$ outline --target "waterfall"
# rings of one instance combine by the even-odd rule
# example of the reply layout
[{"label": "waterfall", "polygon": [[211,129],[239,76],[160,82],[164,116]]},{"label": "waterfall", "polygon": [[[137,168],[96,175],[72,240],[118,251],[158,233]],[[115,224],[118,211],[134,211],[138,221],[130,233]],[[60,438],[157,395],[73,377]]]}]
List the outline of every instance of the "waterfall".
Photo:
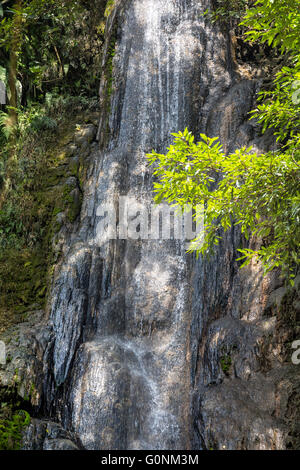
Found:
[{"label": "waterfall", "polygon": [[[245,117],[252,104],[253,86],[249,81],[238,89],[237,97],[225,95],[236,84],[236,75],[231,66],[226,37],[202,17],[209,2],[193,0],[130,0],[117,3],[115,19],[117,26],[112,72],[113,90],[110,100],[108,123],[110,139],[93,156],[93,163],[85,189],[79,229],[71,237],[64,262],[55,278],[49,321],[52,334],[45,356],[45,384],[44,391],[47,413],[61,422],[64,427],[74,432],[85,449],[187,449],[202,446],[193,440],[191,408],[191,398],[197,360],[197,342],[205,320],[200,311],[205,309],[201,295],[206,295],[201,262],[194,270],[196,261],[185,252],[185,243],[181,240],[167,240],[97,239],[98,207],[109,203],[117,207],[120,196],[130,197],[147,207],[151,205],[153,180],[145,155],[151,150],[164,151],[171,140],[170,134],[187,127],[198,135],[200,131],[223,136],[229,149],[241,140],[248,142]],[[242,112],[229,111],[239,99],[243,100]],[[216,290],[213,267],[206,275]],[[196,274],[202,283],[192,282]],[[106,132],[103,119],[100,132]],[[225,123],[224,108],[228,111]]]}]

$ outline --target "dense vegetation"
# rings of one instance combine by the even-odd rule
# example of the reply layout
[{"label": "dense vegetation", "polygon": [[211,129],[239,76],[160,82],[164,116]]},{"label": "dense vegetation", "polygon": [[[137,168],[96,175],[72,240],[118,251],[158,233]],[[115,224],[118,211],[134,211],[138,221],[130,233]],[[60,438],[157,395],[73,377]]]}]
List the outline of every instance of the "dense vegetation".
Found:
[{"label": "dense vegetation", "polygon": [[254,153],[251,148],[241,148],[231,155],[224,154],[218,138],[210,138],[202,134],[199,142],[195,143],[194,138],[188,130],[174,134],[175,139],[165,155],[152,152],[149,157],[150,162],[156,165],[155,173],[159,180],[155,185],[156,201],[166,198],[170,203],[175,203],[182,207],[188,203],[194,205],[203,204],[205,208],[204,231],[191,245],[191,249],[204,254],[210,253],[214,245],[219,244],[223,231],[227,231],[233,224],[239,225],[243,234],[248,238],[250,233],[255,234],[261,241],[261,247],[255,250],[241,247],[240,251],[246,265],[252,258],[257,257],[262,261],[266,271],[279,267],[292,283],[299,264],[300,228],[300,57],[300,2],[292,0],[260,0],[255,2],[230,1],[218,3],[212,11],[206,12],[216,21],[223,21],[226,10],[223,4],[230,6],[231,16],[238,15],[243,11],[244,17],[240,24],[244,29],[245,41],[271,46],[276,52],[280,59],[281,68],[277,72],[271,88],[259,94],[257,108],[253,110],[251,118],[257,120],[262,125],[262,133],[271,128],[276,137],[278,150],[261,155]]},{"label": "dense vegetation", "polygon": [[9,150],[1,159],[2,183],[5,187],[11,185],[10,161],[15,153],[11,148],[11,139],[25,133],[28,129],[41,130],[55,130],[57,122],[49,113],[49,107],[59,99],[75,96],[84,99],[96,97],[97,92],[101,54],[100,53],[104,38],[105,17],[104,19],[106,1],[102,0],[91,2],[80,0],[59,1],[55,0],[4,0],[0,12],[1,19],[0,30],[0,78],[7,87],[8,106],[2,108],[0,116],[0,140],[3,146],[11,136]]}]

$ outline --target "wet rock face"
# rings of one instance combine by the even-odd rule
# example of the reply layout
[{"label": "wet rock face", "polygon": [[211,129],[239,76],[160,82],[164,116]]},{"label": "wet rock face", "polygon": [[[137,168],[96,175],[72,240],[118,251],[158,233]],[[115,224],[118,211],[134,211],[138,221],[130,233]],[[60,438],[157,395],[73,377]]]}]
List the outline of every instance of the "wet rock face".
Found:
[{"label": "wet rock face", "polygon": [[151,203],[153,179],[144,154],[153,148],[163,151],[170,142],[170,133],[187,127],[197,135],[201,132],[220,136],[228,152],[241,145],[252,145],[259,151],[272,145],[272,139],[259,137],[253,124],[247,123],[247,114],[253,105],[257,82],[240,76],[230,55],[228,40],[217,28],[206,23],[201,13],[207,8],[209,2],[194,0],[133,0],[116,2],[117,6],[109,21],[115,35],[112,74],[110,105],[102,111],[109,114],[109,120],[102,118],[98,135],[103,146],[90,155],[79,225],[64,243],[65,260],[55,274],[43,358],[43,395],[44,413],[60,423],[60,428],[72,434],[57,432],[51,439],[38,430],[40,423],[30,428],[32,435],[39,435],[36,446],[48,448],[72,448],[74,441],[87,449],[138,449],[283,448],[287,432],[284,410],[291,407],[292,384],[283,404],[279,404],[283,382],[293,375],[293,369],[276,356],[276,345],[266,340],[276,329],[276,313],[263,317],[268,296],[274,289],[274,282],[263,280],[259,266],[253,265],[246,271],[240,271],[235,260],[236,250],[243,242],[236,231],[230,232],[211,260],[197,260],[185,251],[185,243],[180,240],[106,240],[97,238],[97,226],[101,218],[97,209],[103,204],[118,204],[119,196],[129,196],[149,207]]}]

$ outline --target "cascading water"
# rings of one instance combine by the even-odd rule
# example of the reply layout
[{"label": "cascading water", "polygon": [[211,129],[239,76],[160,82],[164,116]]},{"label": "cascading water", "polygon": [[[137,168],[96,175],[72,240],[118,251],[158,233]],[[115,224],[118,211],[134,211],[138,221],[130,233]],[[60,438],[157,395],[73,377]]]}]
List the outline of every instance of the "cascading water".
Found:
[{"label": "cascading water", "polygon": [[[127,0],[117,2],[114,21],[118,24],[113,62],[113,91],[110,101],[109,121],[110,139],[93,157],[95,161],[86,185],[79,229],[72,237],[64,263],[56,277],[52,294],[53,299],[49,323],[52,332],[51,341],[44,357],[45,371],[44,395],[48,414],[61,422],[64,427],[75,432],[86,449],[178,449],[199,448],[200,442],[192,443],[191,391],[197,359],[197,337],[191,337],[191,329],[200,334],[203,322],[198,327],[192,317],[199,318],[199,309],[204,307],[196,286],[190,281],[194,260],[185,253],[185,243],[180,240],[139,240],[125,239],[113,240],[97,239],[98,207],[107,204],[118,206],[119,196],[127,196],[149,207],[152,200],[152,177],[144,155],[153,148],[163,151],[170,142],[170,133],[188,128],[198,134],[201,130],[223,137],[230,149],[239,140],[248,141],[245,116],[251,106],[254,89],[251,83],[238,88],[236,100],[243,99],[242,109],[234,120],[230,96],[227,101],[231,107],[224,122],[220,104],[235,81],[227,40],[217,29],[206,23],[202,14],[210,2],[194,0]],[[100,135],[107,131],[103,118]]]},{"label": "cascading water", "polygon": [[91,179],[91,189],[84,202],[80,232],[73,241],[68,258],[55,284],[51,318],[54,336],[53,351],[53,369],[54,381],[58,386],[68,381],[68,391],[64,393],[65,406],[59,410],[63,422],[76,431],[83,445],[90,449],[166,449],[187,448],[189,437],[189,367],[187,362],[188,348],[187,268],[184,242],[173,240],[115,240],[95,245],[97,206],[117,200],[120,195],[127,195],[149,207],[152,199],[152,178],[146,163],[145,153],[153,148],[164,148],[170,140],[170,133],[191,125],[192,94],[195,61],[201,54],[199,2],[175,0],[132,0],[125,11],[113,63],[114,83],[117,89],[112,99],[109,123],[113,133],[108,145],[99,155]]}]

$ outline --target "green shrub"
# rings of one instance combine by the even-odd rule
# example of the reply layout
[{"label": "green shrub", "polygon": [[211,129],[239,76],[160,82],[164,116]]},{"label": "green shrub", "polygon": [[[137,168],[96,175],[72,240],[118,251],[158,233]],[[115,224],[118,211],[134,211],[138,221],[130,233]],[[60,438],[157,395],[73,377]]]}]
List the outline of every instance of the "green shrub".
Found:
[{"label": "green shrub", "polygon": [[225,355],[221,357],[220,362],[222,370],[226,376],[227,375],[228,375],[232,362],[232,360],[230,356],[229,355]]}]

